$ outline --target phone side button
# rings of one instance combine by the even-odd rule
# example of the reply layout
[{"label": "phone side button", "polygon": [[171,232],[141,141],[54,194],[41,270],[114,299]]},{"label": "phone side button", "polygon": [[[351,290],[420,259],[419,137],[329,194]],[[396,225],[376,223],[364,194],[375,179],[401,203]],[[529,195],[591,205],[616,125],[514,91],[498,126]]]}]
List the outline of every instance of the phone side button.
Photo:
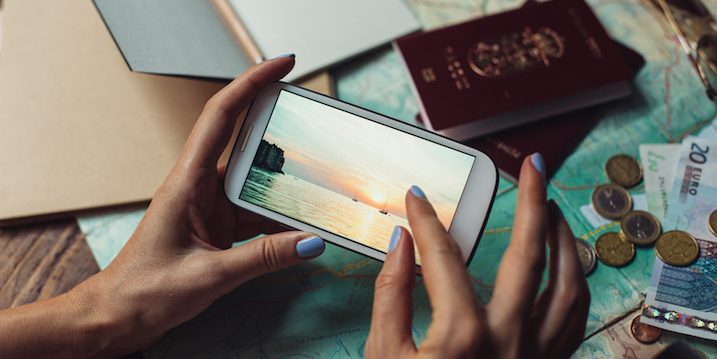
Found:
[{"label": "phone side button", "polygon": [[242,141],[241,147],[240,148],[240,152],[244,152],[246,145],[251,134],[253,129],[253,125],[249,125],[247,132]]}]

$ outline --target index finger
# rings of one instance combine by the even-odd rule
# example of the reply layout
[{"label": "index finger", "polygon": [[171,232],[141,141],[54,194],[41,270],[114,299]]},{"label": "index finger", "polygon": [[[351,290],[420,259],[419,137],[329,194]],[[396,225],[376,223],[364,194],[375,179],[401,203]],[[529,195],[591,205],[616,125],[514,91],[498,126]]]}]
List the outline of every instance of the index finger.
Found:
[{"label": "index finger", "polygon": [[294,66],[294,55],[269,60],[252,67],[217,93],[207,102],[184,147],[181,158],[188,166],[215,168],[218,160],[228,143],[238,116],[251,102],[264,87],[283,78]]},{"label": "index finger", "polygon": [[469,317],[475,318],[477,303],[463,257],[459,247],[440,222],[433,207],[420,189],[414,185],[406,196],[406,203],[408,219],[420,257],[423,277],[436,318],[447,316],[452,319],[456,316],[464,318]]}]

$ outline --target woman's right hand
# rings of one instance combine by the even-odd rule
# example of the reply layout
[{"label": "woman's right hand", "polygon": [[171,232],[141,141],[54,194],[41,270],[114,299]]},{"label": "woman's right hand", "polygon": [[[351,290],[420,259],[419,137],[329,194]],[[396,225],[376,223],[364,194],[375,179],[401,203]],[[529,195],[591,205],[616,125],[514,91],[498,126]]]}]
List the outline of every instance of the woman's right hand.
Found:
[{"label": "woman's right hand", "polygon": [[[371,328],[366,346],[366,357],[371,358],[516,358],[520,357],[543,358],[567,358],[582,342],[589,308],[590,296],[577,254],[573,235],[555,202],[546,203],[544,165],[539,154],[534,154],[525,160],[521,170],[518,200],[511,240],[499,267],[491,300],[485,307],[477,301],[459,248],[438,220],[428,199],[415,186],[405,197],[413,237],[403,228],[392,243],[382,270],[376,281]],[[414,240],[422,259],[422,272],[432,309],[432,320],[425,339],[417,348],[412,337],[412,292],[415,282]],[[550,246],[549,282],[545,291],[537,296],[545,265],[546,243]]]}]

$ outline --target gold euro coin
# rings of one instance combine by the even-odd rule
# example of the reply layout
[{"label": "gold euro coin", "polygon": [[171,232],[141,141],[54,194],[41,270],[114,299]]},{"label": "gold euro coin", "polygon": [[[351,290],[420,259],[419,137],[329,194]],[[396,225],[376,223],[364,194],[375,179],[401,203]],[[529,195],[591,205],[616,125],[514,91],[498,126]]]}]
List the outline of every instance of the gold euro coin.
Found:
[{"label": "gold euro coin", "polygon": [[635,245],[616,232],[609,232],[601,235],[595,243],[595,249],[599,260],[609,266],[618,267],[623,266],[630,262],[635,256]]},{"label": "gold euro coin", "polygon": [[699,256],[699,246],[695,238],[687,232],[675,230],[664,233],[660,236],[656,242],[655,247],[658,257],[664,262],[673,266],[687,266],[693,263]]},{"label": "gold euro coin", "polygon": [[717,236],[717,210],[714,210],[710,215],[708,219],[708,227],[711,233],[715,236]]},{"label": "gold euro coin", "polygon": [[589,275],[594,269],[596,265],[596,256],[595,251],[591,245],[586,241],[577,237],[575,240],[576,248],[582,268],[583,272],[585,276]]},{"label": "gold euro coin", "polygon": [[644,211],[631,211],[623,217],[620,223],[620,228],[623,235],[631,242],[638,245],[649,245],[655,242],[661,233],[661,226],[656,217],[649,213]]},{"label": "gold euro coin", "polygon": [[642,179],[642,170],[638,162],[634,157],[623,154],[619,154],[611,157],[606,163],[605,168],[606,173],[611,182],[626,188],[632,187],[638,184]]},{"label": "gold euro coin", "polygon": [[609,219],[619,219],[628,213],[632,208],[632,198],[625,188],[614,184],[604,184],[604,185],[597,186],[592,195],[592,204],[599,215]]}]

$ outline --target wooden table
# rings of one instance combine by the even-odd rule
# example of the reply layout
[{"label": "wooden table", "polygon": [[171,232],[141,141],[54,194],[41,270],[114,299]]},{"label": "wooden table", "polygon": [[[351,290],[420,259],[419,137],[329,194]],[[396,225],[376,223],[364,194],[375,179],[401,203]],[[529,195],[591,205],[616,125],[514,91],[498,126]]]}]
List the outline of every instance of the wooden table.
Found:
[{"label": "wooden table", "polygon": [[82,233],[79,228],[75,219],[63,220],[10,228],[0,229],[0,309],[12,307],[52,297],[67,291],[100,270],[95,261]]},{"label": "wooden table", "polygon": [[[0,309],[14,307],[59,295],[71,289],[100,270],[75,219],[64,220],[0,229]],[[121,358],[130,359],[144,359],[139,351]]]}]

